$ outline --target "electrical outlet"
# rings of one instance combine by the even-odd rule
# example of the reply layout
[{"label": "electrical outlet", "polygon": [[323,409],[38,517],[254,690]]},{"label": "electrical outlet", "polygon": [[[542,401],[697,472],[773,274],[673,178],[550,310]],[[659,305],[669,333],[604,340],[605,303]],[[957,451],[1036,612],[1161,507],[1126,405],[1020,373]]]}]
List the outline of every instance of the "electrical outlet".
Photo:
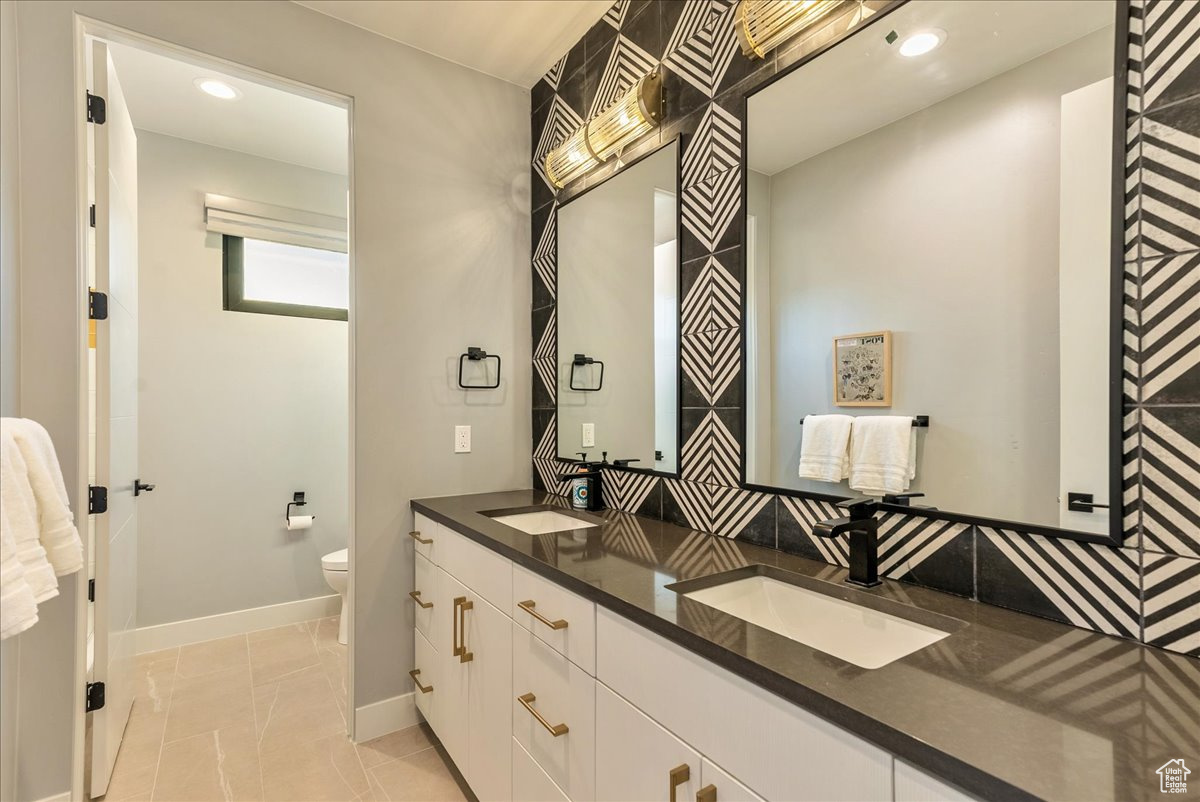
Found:
[{"label": "electrical outlet", "polygon": [[471,450],[471,427],[468,425],[459,425],[455,427],[454,453],[469,453]]},{"label": "electrical outlet", "polygon": [[580,425],[582,429],[581,443],[581,447],[595,447],[595,423],[584,423]]}]

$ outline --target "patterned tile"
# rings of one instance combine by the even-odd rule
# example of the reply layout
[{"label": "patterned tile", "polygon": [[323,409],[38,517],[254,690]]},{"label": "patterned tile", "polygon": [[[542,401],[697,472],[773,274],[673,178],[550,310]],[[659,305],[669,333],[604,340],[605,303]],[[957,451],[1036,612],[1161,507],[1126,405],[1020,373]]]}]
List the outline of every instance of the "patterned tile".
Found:
[{"label": "patterned tile", "polygon": [[708,409],[683,409],[682,416],[684,439],[681,451],[682,478],[711,485],[736,486],[739,480],[741,453],[740,439],[741,425],[740,411]]},{"label": "patterned tile", "polygon": [[532,216],[534,250],[532,258],[533,276],[533,309],[539,309],[551,305],[555,302],[557,276],[556,209],[552,203],[542,209],[535,211]]},{"label": "patterned tile", "polygon": [[723,249],[740,243],[740,236],[730,244],[727,235],[731,229],[738,230],[741,219],[741,171],[739,167],[721,172],[714,177],[683,188],[681,208],[682,225],[686,232],[690,233],[704,250],[700,252],[689,252],[688,242],[684,242],[683,253],[684,262]]},{"label": "patterned tile", "polygon": [[591,101],[588,116],[594,116],[620,97],[641,78],[654,70],[658,62],[655,57],[643,49],[631,39],[619,34],[614,39],[600,78],[597,90]]},{"label": "patterned tile", "polygon": [[1141,475],[1143,547],[1148,550],[1198,557],[1200,553],[1200,462],[1200,406],[1184,407],[1146,408],[1141,412]]},{"label": "patterned tile", "polygon": [[547,408],[554,407],[556,402],[557,368],[556,306],[550,306],[534,310],[531,315],[534,346],[533,357],[534,374],[533,389],[533,407],[538,408]]},{"label": "patterned tile", "polygon": [[1200,93],[1200,5],[1190,0],[1149,0],[1145,3],[1143,63],[1143,86],[1145,110],[1150,112],[1157,107]]},{"label": "patterned tile", "polygon": [[1200,656],[1200,560],[1147,553],[1144,557],[1144,603],[1143,612],[1145,624],[1144,640],[1152,645],[1194,656]]},{"label": "patterned tile", "polygon": [[1142,109],[1142,96],[1144,44],[1144,0],[1130,0],[1128,5],[1129,11],[1128,23],[1129,27],[1129,48],[1127,64],[1127,112],[1131,115],[1140,114]]},{"label": "patterned tile", "polygon": [[1140,172],[1140,239],[1142,256],[1200,251],[1200,95],[1191,100],[1147,112],[1142,122]]},{"label": "patterned tile", "polygon": [[1141,386],[1140,399],[1143,403],[1200,403],[1200,251],[1185,255],[1147,260],[1141,265],[1138,371]]},{"label": "patterned tile", "polygon": [[682,339],[679,358],[683,373],[683,407],[710,406],[733,407],[740,406],[738,378],[742,375],[742,342],[740,329],[721,329],[694,334],[685,334]]},{"label": "patterned tile", "polygon": [[663,497],[663,519],[674,524],[704,532],[711,532],[712,511],[711,486],[689,481],[671,479],[663,479],[665,490]]},{"label": "patterned tile", "polygon": [[657,476],[626,471],[603,470],[606,506],[626,512],[657,518],[661,518],[662,494],[662,482]]},{"label": "patterned tile", "polygon": [[741,324],[741,273],[742,265],[740,248],[685,265],[684,293],[681,324],[683,333],[696,333],[722,329],[738,328]]}]

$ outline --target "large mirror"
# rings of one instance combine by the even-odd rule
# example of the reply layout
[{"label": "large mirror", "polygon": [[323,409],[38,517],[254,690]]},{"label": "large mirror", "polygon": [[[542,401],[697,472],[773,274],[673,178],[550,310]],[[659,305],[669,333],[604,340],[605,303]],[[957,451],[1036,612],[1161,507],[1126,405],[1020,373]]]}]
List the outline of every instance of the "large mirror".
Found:
[{"label": "large mirror", "polygon": [[[1114,202],[1114,91],[1115,5],[1113,1],[913,0],[747,99],[746,370],[746,483],[837,496],[924,493],[910,502],[973,517],[1108,535],[1110,492],[1110,330]],[[820,456],[845,444],[845,462]],[[913,421],[908,440],[897,426]],[[863,421],[881,414],[896,421]]]},{"label": "large mirror", "polygon": [[605,452],[609,461],[630,461],[630,467],[677,473],[679,456],[678,379],[679,327],[678,183],[678,142],[674,141],[561,206],[557,218],[558,263],[557,304],[558,365],[558,453],[561,458],[599,460]]}]

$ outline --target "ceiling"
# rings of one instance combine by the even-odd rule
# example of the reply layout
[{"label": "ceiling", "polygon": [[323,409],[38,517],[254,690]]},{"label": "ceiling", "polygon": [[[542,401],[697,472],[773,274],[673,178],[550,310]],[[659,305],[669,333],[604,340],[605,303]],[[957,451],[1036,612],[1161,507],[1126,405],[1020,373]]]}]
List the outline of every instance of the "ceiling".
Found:
[{"label": "ceiling", "polygon": [[611,0],[421,0],[294,0],[298,4],[448,60],[507,81],[528,89],[575,44],[612,4]]},{"label": "ceiling", "polygon": [[[135,128],[343,175],[347,173],[348,145],[348,119],[343,108],[136,48],[110,42],[110,50]],[[243,94],[235,100],[221,100],[203,93],[193,84],[197,78],[216,78],[238,89]]]},{"label": "ceiling", "polygon": [[[834,147],[891,123],[1113,23],[1115,17],[1113,0],[973,0],[967,3],[914,0],[855,37],[750,98],[748,105],[748,166],[769,176]],[[895,51],[908,33],[938,27],[948,34],[942,46],[926,55],[906,59]],[[893,29],[900,35],[896,45],[888,45],[883,38]]]}]

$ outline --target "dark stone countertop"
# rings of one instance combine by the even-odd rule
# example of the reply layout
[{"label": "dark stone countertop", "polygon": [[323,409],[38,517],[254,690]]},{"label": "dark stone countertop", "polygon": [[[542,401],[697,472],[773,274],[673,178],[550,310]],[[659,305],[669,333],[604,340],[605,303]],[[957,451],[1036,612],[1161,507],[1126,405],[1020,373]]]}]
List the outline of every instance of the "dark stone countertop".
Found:
[{"label": "dark stone countertop", "polygon": [[[982,799],[1145,800],[1161,798],[1155,768],[1181,757],[1200,775],[1200,660],[891,580],[867,592],[842,585],[845,569],[730,539],[710,536],[660,521],[612,511],[581,514],[603,518],[601,526],[572,533],[529,535],[494,521],[481,512],[545,505],[566,509],[567,499],[528,490],[415,500],[413,509],[522,565],[875,744],[911,764]],[[666,585],[760,563],[966,622],[947,638],[880,668],[866,670],[676,594]]]}]

